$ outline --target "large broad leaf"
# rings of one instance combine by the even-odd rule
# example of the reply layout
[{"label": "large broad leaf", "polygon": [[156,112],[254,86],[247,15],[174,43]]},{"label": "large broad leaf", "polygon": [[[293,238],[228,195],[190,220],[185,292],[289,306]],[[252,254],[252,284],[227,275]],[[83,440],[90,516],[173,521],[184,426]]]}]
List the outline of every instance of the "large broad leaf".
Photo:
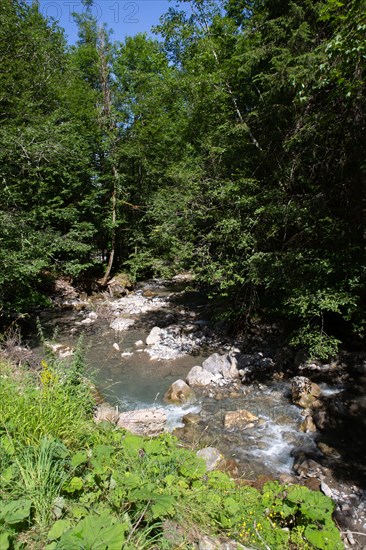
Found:
[{"label": "large broad leaf", "polygon": [[154,519],[161,517],[170,516],[174,514],[176,506],[176,502],[173,496],[169,495],[161,494],[154,492],[151,487],[146,486],[145,488],[138,490],[132,491],[130,494],[130,499],[136,501],[151,501],[152,505],[151,506],[152,514]]},{"label": "large broad leaf", "polygon": [[334,508],[334,502],[328,497],[319,492],[312,491],[305,487],[295,485],[290,488],[287,496],[287,500],[293,503],[300,505],[300,509],[303,515],[313,520],[317,520],[323,522],[330,519]]},{"label": "large broad leaf", "polygon": [[61,537],[63,533],[64,533],[70,529],[72,525],[71,520],[66,519],[62,519],[55,522],[48,534],[48,538],[51,542],[52,541],[56,540]]},{"label": "large broad leaf", "polygon": [[71,465],[75,468],[76,468],[80,465],[85,463],[88,462],[88,456],[87,451],[78,451],[72,456],[71,461]]},{"label": "large broad leaf", "polygon": [[316,549],[323,550],[342,550],[344,546],[341,540],[340,535],[338,531],[334,525],[329,524],[323,529],[318,529],[312,525],[307,526],[305,530],[304,534],[306,538]]},{"label": "large broad leaf", "polygon": [[20,523],[29,517],[31,508],[32,502],[28,500],[20,499],[21,500],[12,501],[7,503],[3,505],[0,511],[0,522],[3,522],[9,525],[14,525]]},{"label": "large broad leaf", "polygon": [[107,511],[100,515],[92,514],[80,521],[76,527],[62,535],[56,549],[63,550],[82,550],[121,550],[125,539],[125,533],[128,528],[126,523],[121,524],[111,517]]},{"label": "large broad leaf", "polygon": [[3,435],[0,439],[0,446],[7,454],[11,456],[15,454],[15,448],[12,440],[9,436],[5,435]]}]

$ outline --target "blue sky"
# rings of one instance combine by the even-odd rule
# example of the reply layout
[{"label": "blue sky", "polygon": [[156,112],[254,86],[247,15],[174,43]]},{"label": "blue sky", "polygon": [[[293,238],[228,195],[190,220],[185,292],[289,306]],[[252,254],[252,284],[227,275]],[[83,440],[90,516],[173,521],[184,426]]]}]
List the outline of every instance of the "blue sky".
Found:
[{"label": "blue sky", "polygon": [[[93,8],[94,14],[101,23],[107,23],[109,28],[114,30],[113,36],[114,40],[121,41],[128,35],[134,35],[140,32],[146,32],[150,35],[151,27],[159,23],[159,17],[167,11],[170,6],[174,6],[176,2],[170,2],[167,0],[95,0]],[[61,27],[65,29],[69,44],[75,43],[77,36],[77,28],[74,22],[71,14],[74,12],[80,12],[84,9],[81,0],[39,0],[39,9],[44,16],[55,19]]]}]

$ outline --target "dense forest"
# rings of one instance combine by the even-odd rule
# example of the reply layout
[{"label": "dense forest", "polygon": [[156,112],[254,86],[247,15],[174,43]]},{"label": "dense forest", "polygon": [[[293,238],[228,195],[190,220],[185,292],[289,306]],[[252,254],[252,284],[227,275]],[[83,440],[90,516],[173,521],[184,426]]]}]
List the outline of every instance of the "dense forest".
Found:
[{"label": "dense forest", "polygon": [[366,12],[364,0],[191,0],[188,12],[183,0],[163,15],[154,40],[143,33],[120,42],[111,40],[111,33],[92,17],[92,0],[84,0],[84,12],[77,16],[79,41],[68,47],[62,29],[42,16],[37,5],[20,0],[2,0],[0,6],[0,186],[0,312],[5,320],[46,304],[45,290],[53,276],[67,275],[77,282],[94,278],[104,284],[112,273],[127,269],[133,278],[169,276],[184,269],[193,270],[199,282],[224,299],[234,327],[240,328],[256,311],[292,321],[291,342],[322,358],[335,353],[342,341],[352,342],[363,336],[365,287]]}]

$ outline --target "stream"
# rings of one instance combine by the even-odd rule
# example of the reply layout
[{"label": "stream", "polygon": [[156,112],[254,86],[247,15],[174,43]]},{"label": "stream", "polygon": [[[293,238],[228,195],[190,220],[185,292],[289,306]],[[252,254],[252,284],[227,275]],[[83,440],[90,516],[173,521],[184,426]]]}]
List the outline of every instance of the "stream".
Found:
[{"label": "stream", "polygon": [[[104,399],[122,411],[145,408],[158,405],[165,408],[168,416],[167,428],[171,431],[178,427],[177,434],[183,438],[200,446],[214,445],[229,459],[235,459],[241,476],[254,479],[262,474],[277,476],[281,473],[291,473],[293,462],[292,451],[294,447],[315,448],[312,435],[301,432],[298,428],[304,419],[299,408],[289,402],[289,383],[279,381],[266,384],[236,385],[231,392],[206,391],[191,405],[167,405],[164,400],[164,394],[172,383],[178,379],[185,379],[192,366],[199,365],[213,352],[223,353],[231,349],[230,343],[222,341],[210,327],[210,321],[206,319],[207,310],[205,297],[196,292],[185,292],[183,284],[167,285],[153,281],[144,285],[126,297],[113,300],[106,296],[99,296],[78,310],[66,310],[55,313],[45,312],[41,315],[40,320],[45,336],[58,342],[58,353],[65,355],[75,348],[81,333],[86,350],[86,360],[92,377]],[[259,418],[258,422],[225,429],[223,424],[226,412],[242,410],[247,410]],[[157,346],[145,346],[146,339],[154,325],[168,330],[167,338]],[[191,422],[184,428],[183,417],[190,413],[199,415],[199,421]]]},{"label": "stream", "polygon": [[[112,297],[107,292],[90,296],[74,295],[68,298],[64,295],[57,311],[44,311],[39,317],[44,337],[57,356],[66,358],[73,354],[82,336],[88,374],[96,385],[103,399],[121,412],[162,406],[167,416],[166,431],[172,431],[186,444],[196,450],[206,447],[216,447],[225,458],[228,471],[236,477],[255,483],[258,478],[275,478],[285,482],[306,483],[311,489],[320,489],[336,503],[335,518],[344,533],[345,548],[366,548],[366,441],[364,436],[366,425],[366,354],[356,355],[353,362],[324,365],[301,365],[291,373],[308,376],[317,383],[321,396],[321,407],[313,410],[313,421],[306,410],[293,404],[291,393],[291,380],[283,376],[283,365],[276,354],[281,349],[276,332],[269,338],[262,338],[263,326],[253,335],[237,340],[225,336],[223,328],[212,319],[211,306],[205,294],[191,289],[186,280],[169,281],[151,280],[140,284],[124,297]],[[172,405],[165,402],[164,395],[173,382],[179,379],[185,380],[191,369],[212,359],[213,354],[230,359],[237,356],[243,365],[237,364],[239,378],[229,380],[224,377],[204,387],[193,387],[196,399],[188,405]],[[27,340],[37,357],[44,356],[34,325]],[[248,414],[249,421],[229,424],[226,416],[242,418]],[[315,428],[303,433],[301,424],[308,418]]]}]

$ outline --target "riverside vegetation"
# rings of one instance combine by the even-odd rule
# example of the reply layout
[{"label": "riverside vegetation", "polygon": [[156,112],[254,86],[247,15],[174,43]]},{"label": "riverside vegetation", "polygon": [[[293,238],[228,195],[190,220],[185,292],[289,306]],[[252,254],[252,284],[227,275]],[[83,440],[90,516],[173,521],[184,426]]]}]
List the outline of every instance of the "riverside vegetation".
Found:
[{"label": "riverside vegetation", "polygon": [[298,485],[285,486],[275,482],[267,482],[261,491],[234,480],[222,471],[207,472],[205,464],[194,452],[181,446],[170,433],[154,438],[139,437],[106,423],[94,424],[92,389],[84,377],[81,350],[68,362],[57,360],[49,353],[41,362],[38,369],[11,365],[3,359],[0,363],[0,393],[1,413],[0,436],[0,546],[2,550],[29,548],[55,550],[85,549],[114,550],[194,548],[200,535],[206,534],[240,542],[255,549],[325,549],[334,550],[343,548],[339,533],[332,519],[333,503],[327,496]]}]

